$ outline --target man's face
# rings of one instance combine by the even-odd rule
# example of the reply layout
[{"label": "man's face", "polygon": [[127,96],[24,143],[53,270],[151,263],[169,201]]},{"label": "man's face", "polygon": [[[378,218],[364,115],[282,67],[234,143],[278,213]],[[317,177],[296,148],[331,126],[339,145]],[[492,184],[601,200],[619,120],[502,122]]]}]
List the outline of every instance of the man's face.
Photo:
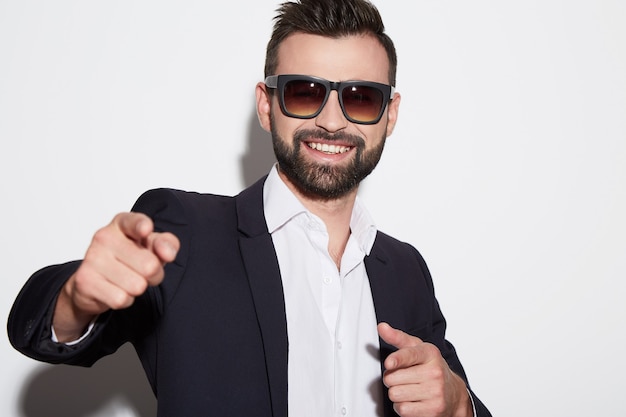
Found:
[{"label": "man's face", "polygon": [[[259,114],[263,127],[270,130],[281,176],[308,197],[320,199],[334,199],[355,191],[358,185],[375,167],[380,159],[386,138],[392,132],[397,115],[399,95],[391,102],[378,123],[370,125],[359,124],[348,121],[342,112],[336,90],[332,91],[322,111],[313,119],[299,119],[283,115],[278,102],[278,92],[274,89],[274,95],[266,96],[269,101],[269,118],[264,119],[262,105],[259,105]],[[388,84],[388,58],[382,45],[372,36],[354,36],[335,39],[299,33],[290,36],[280,45],[276,75],[289,74],[310,75],[332,81],[360,80]]]}]

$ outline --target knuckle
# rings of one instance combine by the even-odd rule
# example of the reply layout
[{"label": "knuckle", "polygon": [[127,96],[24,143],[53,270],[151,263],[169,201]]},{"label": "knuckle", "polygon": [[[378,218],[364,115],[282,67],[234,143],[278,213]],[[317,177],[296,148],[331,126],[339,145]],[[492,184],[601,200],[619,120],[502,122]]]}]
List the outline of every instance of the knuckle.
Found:
[{"label": "knuckle", "polygon": [[129,286],[129,288],[130,295],[134,296],[138,296],[142,294],[147,290],[148,284],[147,280],[139,278],[134,280],[133,281]]},{"label": "knuckle", "polygon": [[78,303],[82,300],[88,300],[93,298],[90,293],[90,289],[89,285],[82,280],[76,279],[70,289],[69,295],[70,293],[73,302]]},{"label": "knuckle", "polygon": [[109,227],[104,227],[99,229],[94,233],[92,241],[93,244],[98,245],[106,246],[112,239],[112,235],[111,231]]},{"label": "knuckle", "polygon": [[431,369],[430,375],[432,379],[438,382],[443,382],[445,375],[444,369],[440,366],[436,366]]},{"label": "knuckle", "polygon": [[397,402],[400,399],[398,391],[395,387],[391,387],[388,391],[388,395],[389,399],[393,402]]},{"label": "knuckle", "polygon": [[76,272],[73,279],[73,286],[76,292],[83,294],[87,294],[92,286],[94,280],[93,275],[89,269],[89,266],[85,267],[80,267]]},{"label": "knuckle", "polygon": [[435,400],[432,405],[432,410],[433,414],[437,415],[441,415],[446,412],[446,405],[444,400],[440,398],[436,400]]},{"label": "knuckle", "polygon": [[162,271],[162,266],[160,262],[156,256],[149,256],[143,261],[140,267],[140,274],[146,278],[150,278],[158,276]]},{"label": "knuckle", "polygon": [[408,414],[410,410],[410,404],[409,404],[405,402],[402,402],[398,403],[394,403],[394,409],[398,415],[403,416],[409,415]]},{"label": "knuckle", "polygon": [[163,280],[165,276],[165,274],[164,270],[161,270],[161,272],[151,277],[147,282],[148,286],[149,285],[155,286],[160,284]]},{"label": "knuckle", "polygon": [[439,349],[433,344],[429,343],[424,343],[423,345],[423,349],[424,347],[426,353],[430,355],[439,355],[440,353]]},{"label": "knuckle", "polygon": [[119,291],[111,297],[109,303],[109,307],[115,310],[123,309],[129,307],[134,302],[134,298],[128,294],[122,291]]}]

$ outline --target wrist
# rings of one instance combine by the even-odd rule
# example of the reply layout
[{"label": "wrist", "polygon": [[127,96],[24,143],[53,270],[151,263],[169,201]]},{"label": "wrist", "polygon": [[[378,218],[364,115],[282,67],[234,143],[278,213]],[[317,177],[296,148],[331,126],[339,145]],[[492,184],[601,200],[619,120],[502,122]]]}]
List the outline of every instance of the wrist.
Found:
[{"label": "wrist", "polygon": [[85,312],[78,308],[73,302],[71,291],[71,283],[68,281],[58,294],[52,321],[52,327],[56,338],[59,343],[63,343],[79,339],[84,333],[87,328],[97,315]]},{"label": "wrist", "polygon": [[474,410],[473,403],[471,399],[469,391],[464,381],[459,377],[455,375],[457,379],[457,391],[459,395],[457,406],[454,414],[452,415],[455,417],[474,417]]}]

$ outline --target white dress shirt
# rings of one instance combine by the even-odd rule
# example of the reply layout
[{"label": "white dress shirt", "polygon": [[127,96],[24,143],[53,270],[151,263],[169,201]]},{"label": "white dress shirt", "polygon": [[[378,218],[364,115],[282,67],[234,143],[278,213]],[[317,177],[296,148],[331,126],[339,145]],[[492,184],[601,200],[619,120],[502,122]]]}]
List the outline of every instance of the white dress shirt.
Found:
[{"label": "white dress shirt", "polygon": [[289,348],[288,367],[288,393],[289,415],[301,417],[338,416],[374,417],[382,415],[382,393],[379,345],[373,301],[363,258],[371,251],[376,235],[376,229],[369,215],[357,197],[350,224],[351,233],[338,270],[328,251],[328,233],[322,220],[305,209],[280,178],[275,166],[270,173],[264,187],[264,207],[267,223],[277,254],[285,296]]}]

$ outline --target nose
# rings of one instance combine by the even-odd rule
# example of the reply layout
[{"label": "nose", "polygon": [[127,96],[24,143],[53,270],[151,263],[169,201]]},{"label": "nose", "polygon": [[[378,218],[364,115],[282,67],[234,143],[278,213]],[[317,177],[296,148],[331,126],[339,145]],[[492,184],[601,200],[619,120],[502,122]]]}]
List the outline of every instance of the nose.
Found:
[{"label": "nose", "polygon": [[335,132],[345,128],[348,124],[348,121],[345,117],[341,108],[337,91],[331,91],[327,101],[322,110],[315,119],[316,126],[317,126],[329,132]]}]

